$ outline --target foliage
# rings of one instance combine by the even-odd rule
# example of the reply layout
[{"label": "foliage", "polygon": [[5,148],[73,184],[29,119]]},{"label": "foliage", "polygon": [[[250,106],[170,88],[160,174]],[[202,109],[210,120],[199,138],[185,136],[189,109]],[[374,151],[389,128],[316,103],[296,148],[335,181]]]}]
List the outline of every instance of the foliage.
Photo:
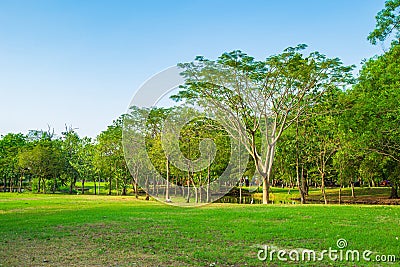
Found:
[{"label": "foliage", "polygon": [[392,33],[394,36],[394,41],[393,39],[394,44],[399,43],[400,37],[400,0],[387,0],[385,3],[385,8],[380,11],[376,16],[376,28],[369,34],[368,39],[371,43],[375,45],[379,41],[383,41],[389,37]]},{"label": "foliage", "polygon": [[[352,66],[343,66],[339,58],[329,58],[317,52],[306,53],[307,46],[303,44],[285,49],[282,53],[270,56],[263,60],[258,60],[239,50],[225,53],[213,61],[199,56],[192,62],[179,64],[186,82],[172,99],[186,101],[184,106],[176,106],[168,108],[152,107],[147,108],[131,107],[128,114],[123,114],[95,138],[80,137],[70,126],[58,137],[50,130],[30,131],[27,135],[11,133],[0,137],[0,180],[3,191],[22,191],[23,187],[39,192],[56,191],[68,187],[71,194],[78,191],[85,192],[85,182],[96,184],[107,182],[108,194],[128,194],[131,187],[138,194],[138,184],[145,185],[148,193],[150,185],[159,185],[168,200],[169,185],[188,185],[188,192],[202,193],[202,186],[206,186],[223,174],[229,174],[223,182],[236,184],[242,177],[229,180],[235,174],[243,172],[252,182],[261,177],[263,184],[263,201],[268,202],[269,184],[299,188],[305,201],[310,185],[318,186],[324,191],[324,186],[367,186],[391,185],[393,198],[398,197],[400,158],[400,75],[399,13],[400,0],[387,0],[383,10],[378,13],[376,27],[367,38],[373,43],[393,37],[391,48],[383,54],[369,59],[364,62],[355,85],[351,74]],[[123,150],[122,134],[133,136],[142,143],[130,143],[128,152]],[[174,132],[165,131],[165,126],[184,121],[185,125]],[[196,161],[209,163],[207,168],[195,171],[192,162]],[[172,150],[167,135],[177,137],[177,145]],[[183,162],[179,167],[173,164],[177,157]],[[200,104],[202,111],[193,109],[193,104]],[[244,151],[240,157],[232,157],[235,153]],[[207,153],[202,153],[202,146],[208,147]],[[139,177],[145,177],[145,183],[139,183]],[[216,150],[211,149],[210,142],[214,142]],[[185,122],[186,115],[195,115]],[[248,165],[241,167],[249,157]],[[169,179],[165,185],[163,177]],[[210,162],[215,151],[215,159]]]},{"label": "foliage", "polygon": [[238,139],[253,158],[257,171],[263,178],[264,203],[268,203],[268,194],[276,145],[284,131],[292,125],[297,119],[302,114],[312,105],[327,91],[337,87],[344,88],[353,80],[350,73],[352,66],[344,66],[338,58],[331,59],[317,52],[313,52],[304,56],[303,51],[307,46],[303,44],[296,47],[289,47],[280,54],[271,56],[264,61],[257,61],[252,57],[240,51],[234,51],[221,55],[215,62],[198,56],[194,62],[178,64],[183,70],[182,74],[185,78],[185,84],[182,89],[173,99],[179,100],[184,99],[190,102],[195,102],[218,113],[223,112],[226,122],[224,126],[232,138]]}]

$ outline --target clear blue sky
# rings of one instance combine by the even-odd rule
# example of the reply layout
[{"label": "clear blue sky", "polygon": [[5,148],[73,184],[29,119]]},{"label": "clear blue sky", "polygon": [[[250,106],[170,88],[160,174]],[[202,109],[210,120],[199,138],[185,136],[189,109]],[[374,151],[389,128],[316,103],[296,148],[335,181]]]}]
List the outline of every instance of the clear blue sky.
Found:
[{"label": "clear blue sky", "polygon": [[125,112],[136,89],[150,76],[172,65],[192,60],[198,54],[214,59],[223,52],[239,49],[259,59],[263,59],[272,54],[281,52],[284,48],[301,43],[307,43],[311,50],[317,50],[331,57],[340,57],[345,64],[360,64],[361,60],[382,52],[382,47],[370,45],[365,38],[375,25],[375,15],[384,5],[384,0],[304,0],[224,1],[220,0],[178,1],[84,1],[0,0],[0,134],[11,132],[26,132],[31,129],[47,129],[48,124],[59,134],[66,124],[78,128],[80,135],[95,136],[121,114]]}]

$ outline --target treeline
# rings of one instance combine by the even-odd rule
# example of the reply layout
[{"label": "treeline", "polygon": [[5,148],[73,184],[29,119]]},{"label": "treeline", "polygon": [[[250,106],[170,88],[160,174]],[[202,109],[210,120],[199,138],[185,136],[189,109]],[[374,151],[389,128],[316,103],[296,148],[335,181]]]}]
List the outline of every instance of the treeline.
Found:
[{"label": "treeline", "polygon": [[[149,157],[156,170],[165,177],[167,170],[161,139],[163,124],[167,117],[174,113],[179,113],[186,108],[151,108],[151,109],[132,107],[131,113],[123,115],[94,139],[86,137],[81,138],[72,127],[68,127],[60,136],[55,135],[50,129],[46,131],[30,131],[27,135],[10,133],[0,138],[0,159],[1,191],[6,192],[20,192],[27,189],[39,193],[54,193],[61,190],[66,193],[75,194],[78,189],[80,194],[85,194],[85,182],[92,182],[94,194],[100,193],[100,187],[106,186],[107,194],[125,195],[131,193],[138,195],[138,180],[136,171],[144,172],[147,168],[134,169],[139,161],[143,165],[142,157]],[[214,161],[204,172],[195,172],[191,169],[183,170],[171,165],[167,168],[171,178],[170,182],[178,186],[187,185],[191,187],[200,183],[206,184],[208,178],[208,184],[220,176],[227,168],[230,150],[229,138],[224,133],[212,126],[214,122],[205,118],[188,122],[180,133],[180,148],[184,156],[192,160],[199,156],[199,143],[205,138],[213,139],[219,148]],[[135,151],[131,156],[125,156],[122,135],[124,128],[124,123],[127,119],[131,121],[135,119],[140,121],[146,120],[145,124],[140,133],[146,141],[146,155],[142,155]],[[165,194],[165,185],[162,178],[149,173],[148,186],[152,187],[154,195]],[[79,188],[75,185],[79,181]]]},{"label": "treeline", "polygon": [[[239,51],[225,53],[214,62],[198,56],[195,62],[180,64],[187,82],[173,99],[202,104],[208,101],[220,107],[232,109],[234,114],[240,114],[246,128],[240,138],[246,147],[248,162],[242,173],[240,163],[231,161],[233,139],[228,128],[237,125],[235,116],[226,118],[227,124],[217,122],[187,106],[179,106],[168,108],[143,108],[133,107],[94,139],[79,136],[70,126],[58,137],[50,131],[30,131],[27,135],[10,133],[0,138],[0,174],[2,191],[20,191],[24,188],[43,193],[63,190],[71,193],[75,192],[77,180],[82,183],[81,192],[85,194],[85,181],[94,182],[94,194],[98,193],[100,181],[106,182],[107,193],[124,195],[133,192],[137,197],[140,185],[147,192],[157,195],[162,194],[168,201],[170,190],[196,202],[211,201],[210,184],[228,170],[227,178],[218,185],[232,186],[232,180],[228,177],[238,173],[256,185],[263,185],[264,203],[268,203],[269,185],[285,185],[299,188],[303,204],[305,204],[309,186],[319,186],[326,201],[325,186],[392,186],[391,197],[398,198],[398,188],[400,181],[400,62],[399,25],[392,18],[398,18],[399,0],[386,1],[386,8],[377,15],[377,27],[368,38],[373,43],[384,40],[389,36],[395,35],[389,50],[381,55],[365,61],[357,78],[351,78],[351,67],[344,67],[338,59],[329,59],[316,52],[306,56],[300,53],[306,46],[287,49],[281,54],[259,61]],[[163,129],[168,118],[179,116],[184,112],[196,113],[196,119],[191,120],[177,133],[179,150],[187,160],[187,164],[179,168],[170,163],[170,157],[163,146]],[[214,160],[205,168],[195,171],[191,162],[202,156],[200,146],[204,139],[212,139],[216,147]],[[140,136],[145,142],[145,155],[140,148],[134,153],[124,154],[123,132],[127,130],[125,122],[129,122],[128,132]],[[145,157],[149,157],[154,169],[145,167]],[[208,82],[209,77],[221,81],[219,85]],[[263,149],[267,151],[266,157],[261,156]],[[139,182],[139,176],[146,178]]]},{"label": "treeline", "polygon": [[[305,197],[308,186],[348,186],[361,185],[372,186],[389,185],[393,187],[392,197],[398,197],[397,190],[400,178],[400,45],[393,45],[391,49],[383,55],[366,61],[354,86],[346,91],[335,88],[330,90],[296,120],[283,134],[277,145],[273,168],[272,185],[300,186]],[[146,109],[132,108],[131,113],[122,116],[95,138],[80,137],[70,126],[58,137],[50,131],[30,131],[27,135],[10,133],[0,138],[0,170],[2,191],[20,191],[24,187],[36,192],[55,192],[63,188],[70,193],[75,192],[76,181],[82,182],[81,193],[85,193],[85,182],[92,181],[95,185],[104,180],[108,193],[125,195],[129,190],[138,191],[134,175],[130,173],[124,155],[122,140],[123,122],[126,117],[134,118],[138,121],[148,119],[141,133],[146,139],[146,150],[158,172],[165,178],[167,174],[165,154],[161,142],[163,123],[168,116],[184,108],[180,107]],[[220,176],[228,166],[231,151],[230,140],[226,132],[214,126],[212,120],[196,119],[185,125],[180,134],[180,148],[185,157],[194,160],[200,156],[199,143],[206,138],[213,139],[217,147],[217,155],[209,168],[197,173],[170,166],[169,172],[171,184],[191,185],[208,184],[204,179],[214,180]],[[243,176],[251,179],[256,173],[253,160],[249,157],[248,167]],[[150,175],[149,187],[156,183]],[[95,186],[94,193],[98,193],[99,187]]]},{"label": "treeline", "polygon": [[[56,136],[51,130],[45,131],[30,131],[27,135],[10,133],[2,137],[0,141],[0,170],[2,181],[2,191],[20,192],[24,189],[45,193],[63,190],[70,193],[76,193],[75,185],[77,181],[82,182],[81,193],[85,194],[85,181],[91,181],[95,183],[94,194],[100,191],[100,181],[108,181],[114,177],[117,171],[124,177],[121,181],[122,185],[118,185],[121,194],[125,194],[130,175],[127,170],[123,158],[122,147],[117,144],[121,142],[121,126],[116,122],[94,140],[87,137],[81,138],[71,127],[66,129],[60,136]],[[107,188],[111,195],[111,182]]]}]

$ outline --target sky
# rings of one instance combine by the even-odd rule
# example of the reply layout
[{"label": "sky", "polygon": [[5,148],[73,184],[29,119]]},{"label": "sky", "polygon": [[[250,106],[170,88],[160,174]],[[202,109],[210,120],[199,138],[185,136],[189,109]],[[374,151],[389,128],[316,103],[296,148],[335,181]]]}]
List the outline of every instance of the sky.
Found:
[{"label": "sky", "polygon": [[0,135],[52,128],[58,133],[71,126],[82,136],[94,137],[125,112],[136,90],[151,76],[180,62],[189,62],[199,55],[214,59],[225,52],[239,49],[259,60],[280,52],[287,47],[303,43],[307,44],[310,50],[318,51],[330,57],[338,57],[347,65],[361,66],[362,60],[383,52],[383,47],[371,45],[366,39],[369,33],[374,29],[376,13],[384,7],[384,0],[285,0],[244,1],[226,0],[195,0],[133,1],[70,0],[58,1],[0,0]]}]

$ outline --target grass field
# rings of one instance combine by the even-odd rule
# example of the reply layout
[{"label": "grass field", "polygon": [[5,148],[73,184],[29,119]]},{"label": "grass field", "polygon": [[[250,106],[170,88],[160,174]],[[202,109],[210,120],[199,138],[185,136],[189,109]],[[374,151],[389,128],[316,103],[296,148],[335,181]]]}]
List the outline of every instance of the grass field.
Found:
[{"label": "grass field", "polygon": [[[137,200],[133,197],[80,195],[45,195],[26,193],[20,194],[0,193],[0,266],[287,266],[399,266],[400,254],[400,210],[399,206],[329,205],[253,205],[213,204],[198,208],[182,208],[165,205],[154,201]],[[373,251],[374,255],[396,255],[397,263],[359,262],[337,262],[326,259],[321,262],[303,262],[261,261],[256,257],[261,245],[266,245],[284,249],[304,248],[319,251],[330,248],[337,249],[336,242],[340,237],[348,241],[347,249],[363,251],[367,249]]]},{"label": "grass field", "polygon": [[[400,204],[400,200],[396,199],[391,200],[389,199],[391,187],[355,187],[355,198],[352,198],[350,186],[342,189],[341,195],[341,199],[342,203],[354,203],[375,204],[379,203],[392,204]],[[271,194],[270,199],[278,203],[282,202],[285,203],[292,203],[294,198],[298,204],[300,199],[300,194],[297,188],[292,189],[284,188],[275,188],[277,187],[271,189],[272,193]],[[311,187],[309,190],[309,195],[306,200],[310,203],[323,203],[324,201],[320,188]],[[333,188],[326,188],[326,192],[328,203],[335,204],[333,203],[338,203],[339,193],[339,188],[335,187]],[[261,199],[262,195],[261,193],[257,194],[253,194],[257,197]]]},{"label": "grass field", "polygon": [[[389,199],[391,187],[356,187],[355,192],[356,198],[352,198],[351,193],[351,187],[342,188],[341,197],[342,204],[343,203],[374,204],[383,204],[400,205],[400,199]],[[297,188],[291,188],[271,187],[270,200],[275,204],[289,204],[295,202],[296,204],[300,203],[300,194]],[[257,189],[254,185],[253,187],[243,187],[243,193],[245,200],[244,202],[249,203],[251,198],[254,198],[256,203],[261,203],[262,198],[261,187]],[[309,190],[309,195],[307,198],[307,202],[316,204],[324,202],[320,188],[310,187]],[[339,196],[339,188],[335,187],[331,188],[327,187],[326,191],[328,202],[332,204],[338,203]],[[86,189],[85,194],[94,194],[94,182],[86,182],[85,187]],[[100,191],[100,195],[107,195],[108,193],[105,182],[101,182],[100,189],[97,186],[97,195]],[[81,194],[80,189],[82,185],[79,181],[76,184],[75,194]],[[69,187],[65,186],[62,191],[66,194],[69,192]],[[230,201],[238,204],[238,195]],[[128,194],[130,195],[134,195],[133,189],[129,187]],[[173,193],[174,191],[172,185],[171,192],[171,197],[176,200]],[[113,189],[111,194],[116,195],[117,191]],[[146,193],[142,192],[140,193],[143,195]]]}]

